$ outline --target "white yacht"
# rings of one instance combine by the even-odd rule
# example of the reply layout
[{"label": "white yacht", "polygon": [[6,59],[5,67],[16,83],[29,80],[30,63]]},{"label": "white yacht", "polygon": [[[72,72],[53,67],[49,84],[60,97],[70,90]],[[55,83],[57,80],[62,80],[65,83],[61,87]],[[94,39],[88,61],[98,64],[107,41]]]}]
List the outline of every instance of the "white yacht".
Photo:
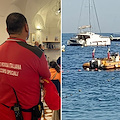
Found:
[{"label": "white yacht", "polygon": [[[89,15],[88,20],[89,18],[89,23],[88,25],[82,26],[78,28],[80,31],[76,36],[77,37],[74,37],[67,41],[67,45],[71,45],[78,46],[76,45],[85,46],[106,46],[111,45],[111,41],[108,35],[108,37],[106,36],[102,36],[91,31],[93,31],[92,29],[92,24],[91,26],[92,22],[91,20],[92,16],[91,18],[91,13],[95,13],[90,9],[92,9],[91,6],[92,4],[95,11],[98,25],[100,33],[101,33],[101,32],[98,19],[95,6],[94,0],[90,1],[92,0],[87,1],[89,2]],[[81,14],[80,17],[81,17],[83,18]],[[81,10],[82,12],[82,9]]]},{"label": "white yacht", "polygon": [[77,33],[76,37],[72,38],[71,39],[67,41],[67,45],[76,46],[80,46],[78,45],[83,46],[107,46],[111,44],[111,41],[109,37],[103,36],[100,35],[92,32],[83,32],[82,34],[82,32],[78,34]]}]

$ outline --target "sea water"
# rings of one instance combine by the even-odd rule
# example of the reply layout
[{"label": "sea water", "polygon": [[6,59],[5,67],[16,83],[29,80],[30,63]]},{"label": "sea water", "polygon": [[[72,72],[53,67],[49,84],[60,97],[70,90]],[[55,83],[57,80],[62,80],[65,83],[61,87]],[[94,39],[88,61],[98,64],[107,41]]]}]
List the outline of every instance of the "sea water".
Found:
[{"label": "sea water", "polygon": [[[107,52],[108,48],[107,46],[91,47],[71,46],[67,46],[67,40],[69,40],[75,34],[66,34],[64,33],[62,37],[62,44],[65,45],[65,52],[62,52],[62,72],[63,70],[62,77],[62,120],[120,120],[120,70],[112,70],[110,71],[106,70],[96,71],[85,71],[82,67],[83,63],[90,61],[92,58],[92,52],[95,47],[95,57],[98,58],[102,58],[107,57]],[[119,52],[120,54],[120,41],[118,42],[112,41],[111,46],[109,46],[110,50],[110,52]],[[109,34],[105,34],[103,35],[107,35]]]}]

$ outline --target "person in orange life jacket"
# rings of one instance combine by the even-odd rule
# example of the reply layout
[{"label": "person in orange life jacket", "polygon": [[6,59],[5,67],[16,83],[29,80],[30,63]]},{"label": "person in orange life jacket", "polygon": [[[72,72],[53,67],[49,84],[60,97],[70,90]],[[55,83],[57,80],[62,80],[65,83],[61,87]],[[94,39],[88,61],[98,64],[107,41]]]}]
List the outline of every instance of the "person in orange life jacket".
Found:
[{"label": "person in orange life jacket", "polygon": [[61,74],[59,65],[54,61],[51,61],[49,64],[50,68],[51,69],[49,69],[51,74],[51,78],[50,78],[55,85],[57,89],[59,94],[60,94],[60,88],[61,78]]},{"label": "person in orange life jacket", "polygon": [[[17,101],[16,96],[17,94],[17,97],[23,111],[22,112],[23,120],[33,120],[32,117],[32,112],[27,110],[29,110],[35,106],[37,106],[40,100],[40,83],[44,82],[40,79],[43,79],[50,78],[50,74],[49,67],[46,60],[44,53],[38,48],[34,46],[28,45],[26,42],[29,36],[29,28],[25,16],[19,13],[12,13],[7,16],[6,22],[7,26],[7,31],[9,35],[9,38],[1,45],[0,46],[0,120],[16,120],[14,111],[12,108],[16,103]],[[16,95],[15,94],[13,90],[13,87],[16,93]]]},{"label": "person in orange life jacket", "polygon": [[[51,79],[50,77],[51,80],[55,85],[58,91],[59,94],[59,96],[61,91],[60,90],[61,76],[60,67],[55,61],[51,61],[49,65],[50,67]],[[59,110],[55,110],[53,111],[52,120],[60,120],[61,119],[60,115],[61,111]]]}]

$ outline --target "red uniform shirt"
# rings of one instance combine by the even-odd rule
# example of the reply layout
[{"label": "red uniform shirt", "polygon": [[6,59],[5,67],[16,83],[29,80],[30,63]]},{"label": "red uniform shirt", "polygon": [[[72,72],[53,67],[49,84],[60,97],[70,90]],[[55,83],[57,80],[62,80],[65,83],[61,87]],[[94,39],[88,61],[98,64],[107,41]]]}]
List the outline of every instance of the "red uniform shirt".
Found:
[{"label": "red uniform shirt", "polygon": [[38,48],[34,46],[28,45],[25,40],[19,39],[13,39],[10,38],[0,46],[0,103],[2,103],[8,106],[12,106],[16,103],[16,99],[15,94],[12,88],[12,86],[15,90],[17,94],[18,99],[23,109],[28,109],[38,104],[40,97],[40,86],[39,81],[40,77],[45,78],[49,78],[50,76],[50,74],[47,62],[43,52]]}]

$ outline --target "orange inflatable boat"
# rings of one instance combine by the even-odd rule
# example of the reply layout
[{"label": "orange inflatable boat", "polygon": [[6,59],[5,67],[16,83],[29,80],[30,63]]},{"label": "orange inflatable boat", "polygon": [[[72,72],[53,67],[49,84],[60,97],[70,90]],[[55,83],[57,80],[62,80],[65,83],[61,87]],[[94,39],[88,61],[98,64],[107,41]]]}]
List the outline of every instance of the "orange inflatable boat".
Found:
[{"label": "orange inflatable boat", "polygon": [[96,70],[100,69],[107,70],[111,69],[115,69],[120,68],[120,60],[119,53],[113,53],[107,58],[94,58],[90,61],[88,62],[83,64],[83,68],[85,69],[89,69],[87,70],[92,69]]}]

